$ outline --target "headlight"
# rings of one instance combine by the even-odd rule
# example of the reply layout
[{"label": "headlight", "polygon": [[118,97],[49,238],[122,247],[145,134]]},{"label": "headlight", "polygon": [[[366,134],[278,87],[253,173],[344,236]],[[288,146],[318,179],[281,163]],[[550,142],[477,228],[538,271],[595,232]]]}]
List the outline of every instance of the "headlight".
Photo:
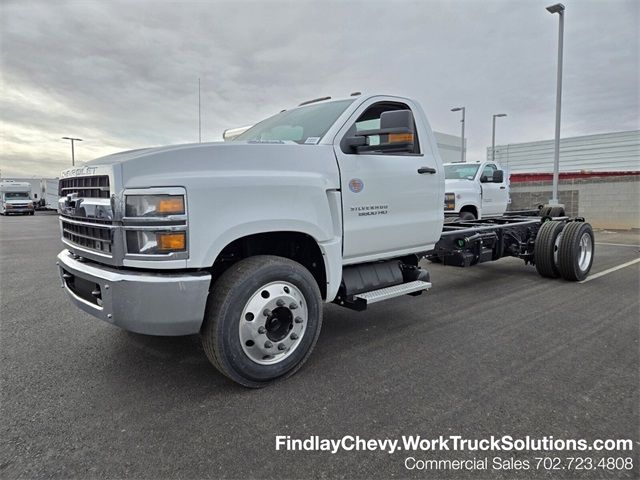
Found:
[{"label": "headlight", "polygon": [[129,253],[140,254],[166,254],[176,252],[182,252],[186,251],[186,231],[166,231],[144,230],[131,230],[126,232],[127,250]]},{"label": "headlight", "polygon": [[445,195],[444,206],[445,210],[455,210],[455,193],[445,193]]},{"label": "headlight", "polygon": [[185,215],[185,203],[183,195],[127,195],[125,203],[125,217],[161,217],[173,215]]}]

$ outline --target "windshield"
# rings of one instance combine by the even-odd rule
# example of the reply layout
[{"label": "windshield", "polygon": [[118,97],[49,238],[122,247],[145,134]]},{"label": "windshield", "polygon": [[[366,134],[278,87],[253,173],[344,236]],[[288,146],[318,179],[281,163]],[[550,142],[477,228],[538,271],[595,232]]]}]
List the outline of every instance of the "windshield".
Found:
[{"label": "windshield", "polygon": [[474,179],[479,167],[479,164],[464,164],[460,164],[450,165],[445,165],[445,179],[463,179],[472,180]]},{"label": "windshield", "polygon": [[288,111],[284,111],[257,124],[238,136],[233,140],[246,141],[293,141],[300,144],[317,144],[331,126],[353,101],[349,99],[306,106]]},{"label": "windshield", "polygon": [[5,195],[5,199],[29,199],[30,197],[29,193],[27,192],[6,192]]}]

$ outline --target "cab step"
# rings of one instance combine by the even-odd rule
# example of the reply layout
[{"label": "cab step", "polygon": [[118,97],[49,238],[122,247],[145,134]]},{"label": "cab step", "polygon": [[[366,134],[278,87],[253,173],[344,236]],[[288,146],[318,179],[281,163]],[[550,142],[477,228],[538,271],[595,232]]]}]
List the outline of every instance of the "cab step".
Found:
[{"label": "cab step", "polygon": [[371,304],[407,294],[418,295],[431,288],[433,283],[419,280],[416,280],[401,284],[361,293],[354,295],[352,299],[346,299],[338,298],[335,303],[351,309],[361,311],[366,309],[369,304]]}]

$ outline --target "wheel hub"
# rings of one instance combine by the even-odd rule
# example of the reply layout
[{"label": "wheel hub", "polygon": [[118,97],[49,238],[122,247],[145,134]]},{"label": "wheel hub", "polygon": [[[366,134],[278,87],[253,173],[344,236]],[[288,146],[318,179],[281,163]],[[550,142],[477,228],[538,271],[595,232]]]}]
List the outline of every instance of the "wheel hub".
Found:
[{"label": "wheel hub", "polygon": [[299,345],[304,335],[308,318],[308,311],[304,296],[295,285],[282,281],[267,284],[255,291],[244,306],[239,324],[239,337],[243,351],[252,361],[262,365],[267,365],[279,363],[289,356]]},{"label": "wheel hub", "polygon": [[293,320],[294,320],[291,310],[286,307],[279,307],[273,310],[271,317],[270,315],[265,322],[266,334],[270,340],[277,342],[285,338],[294,326]]},{"label": "wheel hub", "polygon": [[582,234],[580,239],[579,248],[578,266],[582,272],[586,271],[588,269],[591,262],[591,258],[593,253],[593,246],[591,236],[586,232]]}]

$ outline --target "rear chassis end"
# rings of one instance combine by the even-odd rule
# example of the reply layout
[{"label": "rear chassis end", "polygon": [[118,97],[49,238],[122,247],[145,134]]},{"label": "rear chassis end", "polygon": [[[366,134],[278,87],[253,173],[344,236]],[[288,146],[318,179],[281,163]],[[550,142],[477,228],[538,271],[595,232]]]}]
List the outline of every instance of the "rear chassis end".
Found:
[{"label": "rear chassis end", "polygon": [[513,212],[498,218],[465,221],[461,220],[445,223],[441,237],[432,251],[426,253],[426,257],[431,261],[453,266],[467,267],[509,256],[523,259],[525,263],[534,265],[541,276],[551,278],[561,278],[571,281],[582,281],[588,276],[593,262],[595,242],[592,227],[582,217],[570,218],[566,216],[551,217],[542,209],[537,217],[534,209],[529,211]]}]

